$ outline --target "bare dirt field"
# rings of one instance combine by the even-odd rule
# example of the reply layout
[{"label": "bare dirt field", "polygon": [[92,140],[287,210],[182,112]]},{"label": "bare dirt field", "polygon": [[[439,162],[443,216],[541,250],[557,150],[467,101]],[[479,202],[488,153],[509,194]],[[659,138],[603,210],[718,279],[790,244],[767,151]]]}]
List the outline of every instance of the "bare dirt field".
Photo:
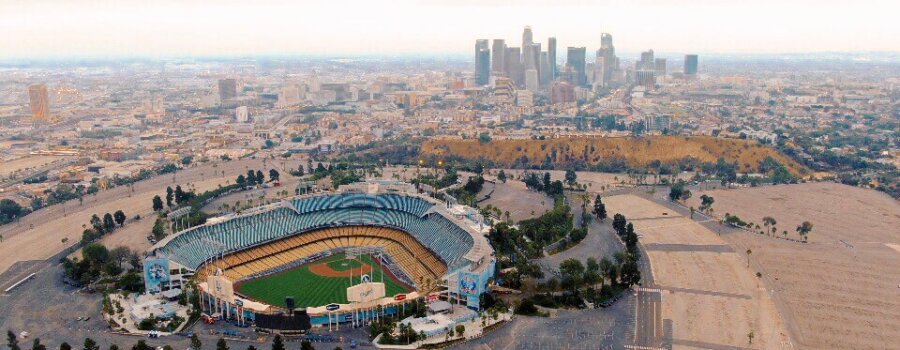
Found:
[{"label": "bare dirt field", "polygon": [[[649,287],[662,289],[662,317],[672,328],[666,331],[674,349],[743,349],[747,348],[770,349],[791,348],[783,322],[765,288],[760,288],[753,271],[747,267],[744,256],[729,248],[726,241],[705,227],[658,204],[634,195],[615,195],[604,199],[610,213],[622,213],[635,227],[650,259],[655,285]],[[755,336],[751,345],[747,336],[752,331]]]},{"label": "bare dirt field", "polygon": [[[112,213],[117,210],[123,210],[129,218],[124,227],[103,238],[101,242],[111,247],[122,245],[134,249],[143,250],[151,246],[146,237],[150,232],[154,219],[150,201],[154,195],[164,196],[166,186],[190,185],[200,192],[233,182],[237,175],[245,173],[247,169],[263,169],[261,160],[240,160],[220,163],[216,167],[205,165],[188,168],[176,174],[174,184],[172,175],[159,176],[136,184],[133,192],[126,186],[117,187],[85,198],[82,204],[75,200],[45,208],[28,215],[15,223],[0,226],[0,233],[3,237],[0,247],[0,274],[18,261],[41,260],[49,258],[80,239],[84,224],[88,224],[92,214]],[[138,213],[143,219],[136,222],[130,219]],[[277,165],[270,163],[265,169],[280,165],[280,161]],[[66,244],[61,241],[68,238]]]},{"label": "bare dirt field", "polygon": [[805,219],[815,224],[807,244],[783,240],[747,232],[732,233],[722,236],[738,251],[752,250],[751,260],[754,267],[763,273],[766,284],[774,288],[775,298],[798,348],[823,349],[880,349],[895,348],[900,342],[900,251],[895,247],[900,247],[900,203],[879,192],[831,183],[815,183],[708,192],[715,198],[714,208],[721,214],[727,212],[738,215],[746,221],[761,222],[762,216],[768,215],[776,218],[778,231],[789,230],[789,237],[798,238],[793,229]]},{"label": "bare dirt field", "polygon": [[[594,192],[599,192],[603,190],[607,190],[618,187],[628,187],[629,178],[626,174],[589,172],[579,172],[576,172],[578,184],[579,183],[588,185],[588,190]],[[556,180],[565,181],[565,171],[557,170],[530,170],[530,172],[535,172],[542,177],[545,172],[551,173],[551,180]],[[519,169],[504,169],[504,171],[509,178],[523,179],[523,170]],[[491,169],[488,173],[494,178],[501,169]]]},{"label": "bare dirt field", "polygon": [[786,229],[790,238],[800,238],[794,230],[804,221],[810,221],[814,226],[812,231],[808,236],[810,242],[825,242],[834,243],[840,240],[862,242],[868,241],[894,243],[900,243],[900,203],[881,192],[833,183],[808,183],[804,184],[771,186],[726,190],[715,190],[694,193],[688,204],[698,208],[701,194],[711,195],[715,200],[713,207],[716,215],[721,216],[727,213],[738,216],[745,221],[753,222],[762,226],[764,216],[771,216],[777,220],[776,228],[779,236]]},{"label": "bare dirt field", "polygon": [[492,205],[510,213],[510,219],[514,222],[516,222],[538,216],[549,210],[553,209],[553,200],[542,193],[528,190],[523,182],[519,181],[507,181],[507,183],[496,183],[496,185],[485,183],[484,188],[479,195],[479,199],[488,193],[490,188],[494,189],[490,198],[478,204],[481,206]]}]

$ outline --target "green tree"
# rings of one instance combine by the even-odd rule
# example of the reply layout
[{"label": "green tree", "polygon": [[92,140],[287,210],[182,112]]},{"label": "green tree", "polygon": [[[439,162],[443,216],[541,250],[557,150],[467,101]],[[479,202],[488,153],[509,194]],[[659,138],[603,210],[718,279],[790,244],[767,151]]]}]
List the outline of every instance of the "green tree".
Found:
[{"label": "green tree", "polygon": [[577,179],[577,175],[575,171],[572,169],[567,169],[565,173],[565,180],[567,184],[571,186],[575,183]]},{"label": "green tree", "polygon": [[265,181],[264,175],[261,170],[257,170],[255,175],[257,184],[263,184]]},{"label": "green tree", "polygon": [[72,350],[72,349],[71,345],[66,342],[62,342],[64,343],[60,344],[59,350]]},{"label": "green tree", "polygon": [[16,202],[10,199],[2,199],[0,202],[0,224],[3,224],[11,222],[24,215],[27,214],[26,210],[22,207]]},{"label": "green tree", "polygon": [[32,345],[32,350],[46,350],[46,346],[42,344],[41,345],[40,338],[35,338]]},{"label": "green tree", "polygon": [[585,284],[591,286],[599,282],[602,282],[602,277],[600,274],[600,266],[597,260],[593,257],[589,257],[586,262],[585,271],[583,279]]},{"label": "green tree", "polygon": [[106,213],[103,217],[103,225],[104,231],[102,232],[112,232],[112,231],[115,227],[115,221],[113,217],[110,213]]},{"label": "green tree", "polygon": [[219,338],[216,345],[216,350],[229,350],[229,348],[224,338]]},{"label": "green tree", "polygon": [[108,249],[101,244],[97,243],[89,243],[82,248],[82,252],[83,260],[97,266],[104,264],[110,261],[110,253]]},{"label": "green tree", "polygon": [[607,212],[604,204],[600,195],[598,194],[594,201],[594,207],[592,212],[601,222],[607,218]]},{"label": "green tree", "polygon": [[246,179],[247,183],[251,186],[256,185],[257,181],[256,172],[252,170],[248,170],[247,173]]},{"label": "green tree", "polygon": [[115,344],[111,344],[109,348],[109,350],[119,350],[120,348]]},{"label": "green tree", "polygon": [[273,340],[272,346],[271,350],[285,350],[285,347],[284,342],[280,334],[276,334]]},{"label": "green tree", "polygon": [[583,283],[583,279],[585,268],[581,261],[569,258],[560,263],[559,270],[561,277],[561,283],[563,287],[569,289],[574,293],[580,288]]},{"label": "green tree", "polygon": [[187,197],[186,193],[185,192],[180,185],[177,185],[174,192],[175,202],[180,205],[184,203]]},{"label": "green tree", "polygon": [[301,350],[315,350],[315,348],[309,340],[302,340],[301,343]]},{"label": "green tree", "polygon": [[684,183],[680,181],[671,185],[669,195],[669,199],[672,201],[676,201],[680,200],[682,195],[684,192]]},{"label": "green tree", "polygon": [[250,344],[247,348],[247,350],[257,350],[257,348],[255,346],[251,345]]},{"label": "green tree", "polygon": [[109,251],[109,254],[112,260],[113,261],[117,262],[121,268],[121,264],[128,260],[132,253],[128,247],[123,246],[119,246]]},{"label": "green tree", "polygon": [[270,169],[269,173],[270,181],[271,181],[275,182],[279,180],[280,176],[280,174],[277,170],[273,168],[274,169]]},{"label": "green tree", "polygon": [[612,225],[613,227],[617,232],[620,236],[624,234],[626,223],[627,225],[626,219],[623,214],[618,213],[614,215]]},{"label": "green tree", "polygon": [[99,350],[100,348],[98,344],[92,339],[88,337],[89,338],[85,338],[83,346],[83,350]]},{"label": "green tree", "polygon": [[796,228],[796,232],[802,237],[804,241],[808,241],[808,234],[812,231],[813,227],[813,224],[808,221],[804,221],[801,225]]},{"label": "green tree", "polygon": [[99,233],[103,233],[104,231],[104,225],[102,220],[97,214],[93,214],[91,218],[90,219],[90,223],[94,230]]},{"label": "green tree", "polygon": [[455,328],[456,334],[460,336],[460,337],[464,337],[465,330],[465,326],[461,324],[457,324]]},{"label": "green tree", "polygon": [[192,334],[190,338],[190,349],[195,350],[200,350],[202,346],[202,342],[201,341],[196,334]]},{"label": "green tree", "polygon": [[641,274],[636,262],[633,258],[629,258],[621,267],[620,278],[621,279],[620,283],[624,284],[629,287],[640,282]]},{"label": "green tree", "polygon": [[505,173],[503,169],[501,169],[498,174],[497,177],[497,179],[503,183],[506,183],[507,179],[506,173]]},{"label": "green tree", "polygon": [[138,340],[138,341],[132,348],[132,350],[153,350],[153,348],[148,345],[145,340],[141,339],[143,340]]},{"label": "green tree", "polygon": [[7,335],[7,345],[9,349],[10,350],[21,350],[18,344],[18,340],[16,335],[15,334],[12,330],[8,330]]},{"label": "green tree", "polygon": [[166,203],[167,207],[171,208],[173,205],[174,196],[174,192],[172,188],[167,186],[166,191]]},{"label": "green tree", "polygon": [[152,204],[153,210],[158,212],[162,210],[163,208],[163,203],[161,198],[158,194],[153,197]]},{"label": "green tree", "polygon": [[115,221],[120,227],[123,226],[125,221],[126,221],[126,216],[122,210],[118,210],[114,212],[113,217]]},{"label": "green tree", "polygon": [[701,204],[699,208],[701,211],[709,213],[713,204],[715,201],[713,197],[703,194],[705,195],[701,195],[700,200],[701,198]]}]

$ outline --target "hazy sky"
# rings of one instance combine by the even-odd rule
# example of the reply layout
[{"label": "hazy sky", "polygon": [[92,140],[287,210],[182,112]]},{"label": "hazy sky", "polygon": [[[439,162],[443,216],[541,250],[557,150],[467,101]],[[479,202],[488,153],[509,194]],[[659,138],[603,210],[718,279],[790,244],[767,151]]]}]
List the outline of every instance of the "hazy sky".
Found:
[{"label": "hazy sky", "polygon": [[256,0],[239,1],[99,0],[0,0],[0,58],[62,56],[132,55],[305,54],[337,54],[472,53],[475,38],[504,38],[511,45],[520,46],[522,28],[527,24],[533,27],[535,41],[546,43],[547,37],[556,35],[561,52],[567,46],[587,46],[590,51],[598,48],[601,31],[613,34],[617,50],[633,52],[650,48],[664,52],[731,53],[765,53],[835,51],[900,51],[900,0],[859,0],[641,0],[619,1],[593,0],[460,0],[395,0],[389,1],[367,0],[288,1]]}]

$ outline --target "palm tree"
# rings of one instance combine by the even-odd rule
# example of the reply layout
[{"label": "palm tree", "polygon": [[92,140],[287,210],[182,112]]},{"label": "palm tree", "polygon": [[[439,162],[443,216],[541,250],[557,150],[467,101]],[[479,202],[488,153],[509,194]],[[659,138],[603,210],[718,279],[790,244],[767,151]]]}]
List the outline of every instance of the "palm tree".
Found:
[{"label": "palm tree", "polygon": [[584,211],[587,205],[590,201],[590,195],[586,192],[581,192],[583,193],[579,193],[578,197],[582,200],[582,210]]},{"label": "palm tree", "polygon": [[752,255],[752,251],[751,249],[747,249],[746,251],[747,257],[747,267],[749,267],[749,260],[751,253]]},{"label": "palm tree", "polygon": [[[767,216],[763,217],[764,226],[767,228],[766,230],[768,235],[768,229],[769,226],[773,226],[773,229],[776,223],[776,221],[773,217]],[[774,234],[775,231],[773,230],[772,233]]]}]

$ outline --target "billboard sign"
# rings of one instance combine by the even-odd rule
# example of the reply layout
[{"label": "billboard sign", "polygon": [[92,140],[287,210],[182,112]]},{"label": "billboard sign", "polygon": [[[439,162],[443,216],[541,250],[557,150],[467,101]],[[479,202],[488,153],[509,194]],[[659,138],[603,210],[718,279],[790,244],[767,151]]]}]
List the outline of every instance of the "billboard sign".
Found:
[{"label": "billboard sign", "polygon": [[325,308],[328,311],[335,311],[339,309],[340,309],[340,305],[332,303],[333,304],[326,305]]},{"label": "billboard sign", "polygon": [[144,262],[144,271],[145,287],[148,292],[152,293],[161,291],[162,284],[170,282],[170,276],[169,263],[168,259],[146,259]]},{"label": "billboard sign", "polygon": [[479,276],[474,273],[460,272],[458,275],[459,284],[458,289],[459,294],[467,296],[474,295],[476,296],[480,294],[479,285]]},{"label": "billboard sign", "polygon": [[208,292],[214,297],[218,299],[224,300],[230,303],[232,303],[234,299],[233,286],[232,282],[224,276],[207,276],[207,282]]},{"label": "billboard sign", "polygon": [[475,310],[477,311],[480,307],[480,299],[478,295],[468,295],[467,298],[467,307],[470,309]]},{"label": "billboard sign", "polygon": [[396,294],[394,298],[395,301],[402,301],[406,299],[407,297],[407,295],[403,294]]},{"label": "billboard sign", "polygon": [[347,299],[351,302],[367,302],[379,299],[385,297],[385,287],[384,283],[369,282],[355,285],[347,288]]}]

